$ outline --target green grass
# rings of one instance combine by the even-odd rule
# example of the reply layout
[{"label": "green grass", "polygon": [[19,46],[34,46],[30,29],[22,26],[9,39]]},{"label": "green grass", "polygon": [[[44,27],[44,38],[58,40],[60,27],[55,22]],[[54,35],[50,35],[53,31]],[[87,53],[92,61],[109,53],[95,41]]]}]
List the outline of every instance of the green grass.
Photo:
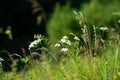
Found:
[{"label": "green grass", "polygon": [[[118,75],[118,72],[120,72],[120,59],[119,55],[120,55],[118,46],[113,44],[111,44],[109,45],[109,49],[107,49],[105,53],[101,53],[104,55],[100,56],[92,57],[89,54],[85,56],[81,55],[77,56],[77,57],[74,55],[70,57],[62,57],[61,61],[58,63],[54,63],[50,60],[47,59],[42,62],[39,62],[35,61],[28,66],[31,67],[27,70],[24,70],[19,73],[13,72],[5,73],[1,71],[0,72],[0,76],[1,80],[113,80],[120,79],[120,75]],[[116,75],[116,77],[118,78],[114,79]]]},{"label": "green grass", "polygon": [[[30,63],[26,65],[21,72],[16,72],[16,66],[15,68],[13,64],[13,71],[11,72],[3,72],[1,68],[0,69],[0,80],[120,80],[120,52],[120,43],[119,38],[120,40],[119,34],[118,34],[115,32],[110,32],[107,40],[103,40],[99,35],[101,35],[102,34],[97,34],[95,26],[93,26],[93,37],[90,37],[89,29],[88,26],[83,18],[82,13],[78,13],[74,12],[78,21],[81,26],[81,33],[80,38],[76,35],[72,33],[66,36],[63,36],[62,39],[57,42],[51,44],[50,42],[47,46],[50,48],[46,49],[43,44],[43,47],[39,48],[39,44],[42,44],[43,41],[47,42],[46,38],[40,35],[36,35],[35,37],[36,41],[35,39],[29,46],[29,49],[32,55],[32,50],[37,48],[37,50],[42,50],[42,54],[43,53],[40,57],[40,59],[43,61],[35,60],[34,60],[29,56],[25,58],[21,59],[24,63]],[[48,55],[52,55],[52,58],[48,58]],[[93,50],[95,50],[95,55],[93,52]]]}]

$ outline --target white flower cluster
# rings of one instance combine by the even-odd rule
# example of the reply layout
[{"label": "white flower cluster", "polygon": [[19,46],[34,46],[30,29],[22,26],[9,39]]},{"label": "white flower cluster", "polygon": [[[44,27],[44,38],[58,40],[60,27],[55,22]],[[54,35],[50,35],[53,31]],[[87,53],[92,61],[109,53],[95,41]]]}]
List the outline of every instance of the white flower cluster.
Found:
[{"label": "white flower cluster", "polygon": [[[68,36],[63,36],[61,40],[59,41],[57,41],[59,42],[55,44],[55,47],[62,47],[60,51],[63,52],[67,52],[69,49],[66,47],[73,45],[72,44],[72,42],[70,41]],[[74,38],[72,38],[76,41],[80,41],[79,36],[78,38],[75,34],[71,33],[69,34],[73,35]],[[67,46],[67,45],[68,45],[69,46]]]},{"label": "white flower cluster", "polygon": [[61,52],[67,52],[68,50],[68,48],[63,48],[62,47]]},{"label": "white flower cluster", "polygon": [[[55,44],[55,47],[59,47],[62,46],[63,47],[64,44],[71,45],[71,43],[69,39],[68,40],[68,36],[63,36],[63,38],[59,41],[57,41],[59,42]],[[68,48],[63,48],[62,47],[60,51],[63,52],[67,52],[68,50]]]},{"label": "white flower cluster", "polygon": [[59,42],[64,43],[70,45],[71,45],[71,43],[67,36],[64,36]]},{"label": "white flower cluster", "polygon": [[35,41],[31,42],[28,49],[31,50],[29,49],[34,48],[38,46],[41,41],[42,40],[37,39],[39,40],[33,40]]},{"label": "white flower cluster", "polygon": [[100,27],[100,30],[105,31],[109,30],[108,29],[107,27]]}]

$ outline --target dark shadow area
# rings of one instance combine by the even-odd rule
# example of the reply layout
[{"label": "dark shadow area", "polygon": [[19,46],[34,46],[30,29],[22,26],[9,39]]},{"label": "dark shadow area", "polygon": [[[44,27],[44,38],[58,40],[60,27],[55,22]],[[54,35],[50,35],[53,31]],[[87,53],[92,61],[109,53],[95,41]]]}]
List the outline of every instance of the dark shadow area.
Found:
[{"label": "dark shadow area", "polygon": [[19,48],[26,46],[24,45],[29,46],[27,45],[32,39],[34,34],[40,34],[45,35],[46,31],[45,26],[45,15],[43,10],[40,6],[36,0],[32,1],[22,0],[4,0],[0,1],[0,28],[1,26],[4,32],[6,30],[8,26],[11,26],[12,36],[13,36],[13,40],[6,39],[8,38],[7,35],[3,34],[0,34],[1,39],[2,38],[0,42],[0,49],[7,49],[7,48],[12,52],[16,51],[16,49],[18,49],[18,54],[19,53],[21,49]]},{"label": "dark shadow area", "polygon": [[[4,51],[2,50],[9,51],[7,52],[0,52],[0,57],[4,58],[7,62],[8,61],[8,64],[4,63],[5,66],[13,64],[6,59],[9,58],[10,55],[14,54],[18,54],[23,57],[24,57],[30,53],[28,49],[28,44],[29,46],[30,42],[34,40],[33,38],[34,34],[38,34],[47,35],[46,28],[46,24],[49,17],[53,11],[56,4],[56,3],[60,3],[60,5],[63,5],[67,3],[67,1],[65,0],[0,0],[0,28],[2,28],[3,32],[5,32],[8,26],[12,27],[11,28],[12,35],[13,39],[9,39],[9,36],[7,34],[3,33],[0,33],[0,51]],[[72,6],[70,7],[79,8],[83,1],[75,0],[70,0],[70,4]],[[4,67],[5,71],[10,70],[11,70],[10,66],[6,67]],[[6,53],[5,55],[2,53]],[[9,53],[9,56],[8,54]],[[10,69],[7,69],[8,68]]]}]

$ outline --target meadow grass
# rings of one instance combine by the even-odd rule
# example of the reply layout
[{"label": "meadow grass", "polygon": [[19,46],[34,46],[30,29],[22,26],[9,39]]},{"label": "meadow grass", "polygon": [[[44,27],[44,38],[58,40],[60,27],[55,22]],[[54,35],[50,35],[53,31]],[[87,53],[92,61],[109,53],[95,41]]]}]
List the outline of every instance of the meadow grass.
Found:
[{"label": "meadow grass", "polygon": [[82,56],[82,55],[77,56],[76,58],[74,57],[75,55],[72,57],[68,57],[62,58],[59,64],[56,64],[49,60],[48,60],[41,62],[37,63],[36,61],[30,65],[30,69],[21,71],[20,73],[12,72],[7,73],[1,72],[0,73],[1,74],[0,76],[1,80],[115,80],[120,79],[120,73],[119,75],[120,69],[120,62],[119,64],[120,59],[118,51],[119,49],[115,44],[113,49],[113,47],[104,53],[102,53],[103,55],[101,56],[91,57],[91,55]]},{"label": "meadow grass", "polygon": [[[101,38],[99,38],[96,32],[95,26],[93,26],[93,38],[90,38],[89,31],[88,27],[84,21],[83,17],[81,13],[75,13],[81,27],[81,33],[80,38],[76,35],[72,33],[71,33],[68,35],[63,36],[61,40],[53,44],[48,44],[49,48],[47,51],[49,53],[45,54],[47,52],[43,50],[43,54],[39,58],[43,60],[41,61],[32,59],[31,57],[28,57],[29,64],[27,64],[23,70],[17,73],[14,66],[14,70],[11,72],[3,72],[1,68],[0,69],[0,80],[119,80],[120,78],[120,56],[119,50],[120,52],[120,43],[119,39],[120,39],[118,34],[114,33],[115,35],[110,34],[109,40],[106,41]],[[38,47],[42,40],[46,40],[40,35],[34,37],[38,38],[30,44],[29,47],[30,52],[34,51],[33,49]],[[102,43],[97,43],[98,38],[101,42]],[[26,63],[27,63],[26,59],[21,59]],[[48,55],[52,56],[50,59],[48,56]],[[104,31],[106,29],[105,27]],[[90,41],[93,40],[92,42]]]}]

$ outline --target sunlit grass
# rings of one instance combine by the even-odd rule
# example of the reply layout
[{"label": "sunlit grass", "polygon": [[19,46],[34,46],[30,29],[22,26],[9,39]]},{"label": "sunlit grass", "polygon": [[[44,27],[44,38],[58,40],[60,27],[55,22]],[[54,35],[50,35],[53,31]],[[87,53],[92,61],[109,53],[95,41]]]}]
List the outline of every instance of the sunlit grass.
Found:
[{"label": "sunlit grass", "polygon": [[[3,72],[1,68],[0,69],[0,80],[119,80],[120,78],[120,56],[119,50],[120,52],[120,46],[119,35],[115,34],[113,37],[112,32],[109,36],[108,40],[103,40],[100,36],[98,39],[99,34],[97,34],[96,29],[94,24],[93,27],[93,37],[90,38],[89,27],[84,21],[82,13],[77,13],[75,12],[78,21],[81,26],[81,33],[80,38],[76,35],[73,33],[71,33],[62,37],[59,41],[51,44],[50,42],[47,46],[47,48],[43,46],[44,41],[47,42],[46,38],[41,35],[37,35],[35,36],[35,40],[28,46],[31,54],[30,56],[27,56],[24,58],[19,59],[26,64],[26,68],[25,66],[22,71],[18,72],[16,72],[16,68],[14,65],[13,68],[14,68],[12,72]],[[38,56],[41,57],[36,59],[36,60],[32,58],[34,56]],[[40,56],[39,51],[36,50],[41,50],[41,54]],[[101,39],[101,42],[97,43],[97,39],[99,42]],[[105,28],[104,32],[107,29],[109,28]],[[42,47],[38,46],[41,45],[42,45]],[[82,22],[81,20],[82,18]]]},{"label": "sunlit grass", "polygon": [[112,47],[112,50],[107,49],[109,50],[105,53],[101,53],[103,54],[103,56],[99,56],[93,57],[90,55],[85,55],[87,56],[80,55],[76,57],[78,58],[72,57],[66,57],[62,58],[58,65],[58,63],[53,63],[52,61],[48,60],[42,62],[38,62],[36,61],[30,65],[30,69],[26,70],[26,71],[24,70],[18,73],[12,72],[7,73],[1,72],[0,73],[1,74],[0,76],[2,80],[110,80],[119,79],[120,77],[120,59],[118,51],[119,49],[115,44],[113,49]]}]

